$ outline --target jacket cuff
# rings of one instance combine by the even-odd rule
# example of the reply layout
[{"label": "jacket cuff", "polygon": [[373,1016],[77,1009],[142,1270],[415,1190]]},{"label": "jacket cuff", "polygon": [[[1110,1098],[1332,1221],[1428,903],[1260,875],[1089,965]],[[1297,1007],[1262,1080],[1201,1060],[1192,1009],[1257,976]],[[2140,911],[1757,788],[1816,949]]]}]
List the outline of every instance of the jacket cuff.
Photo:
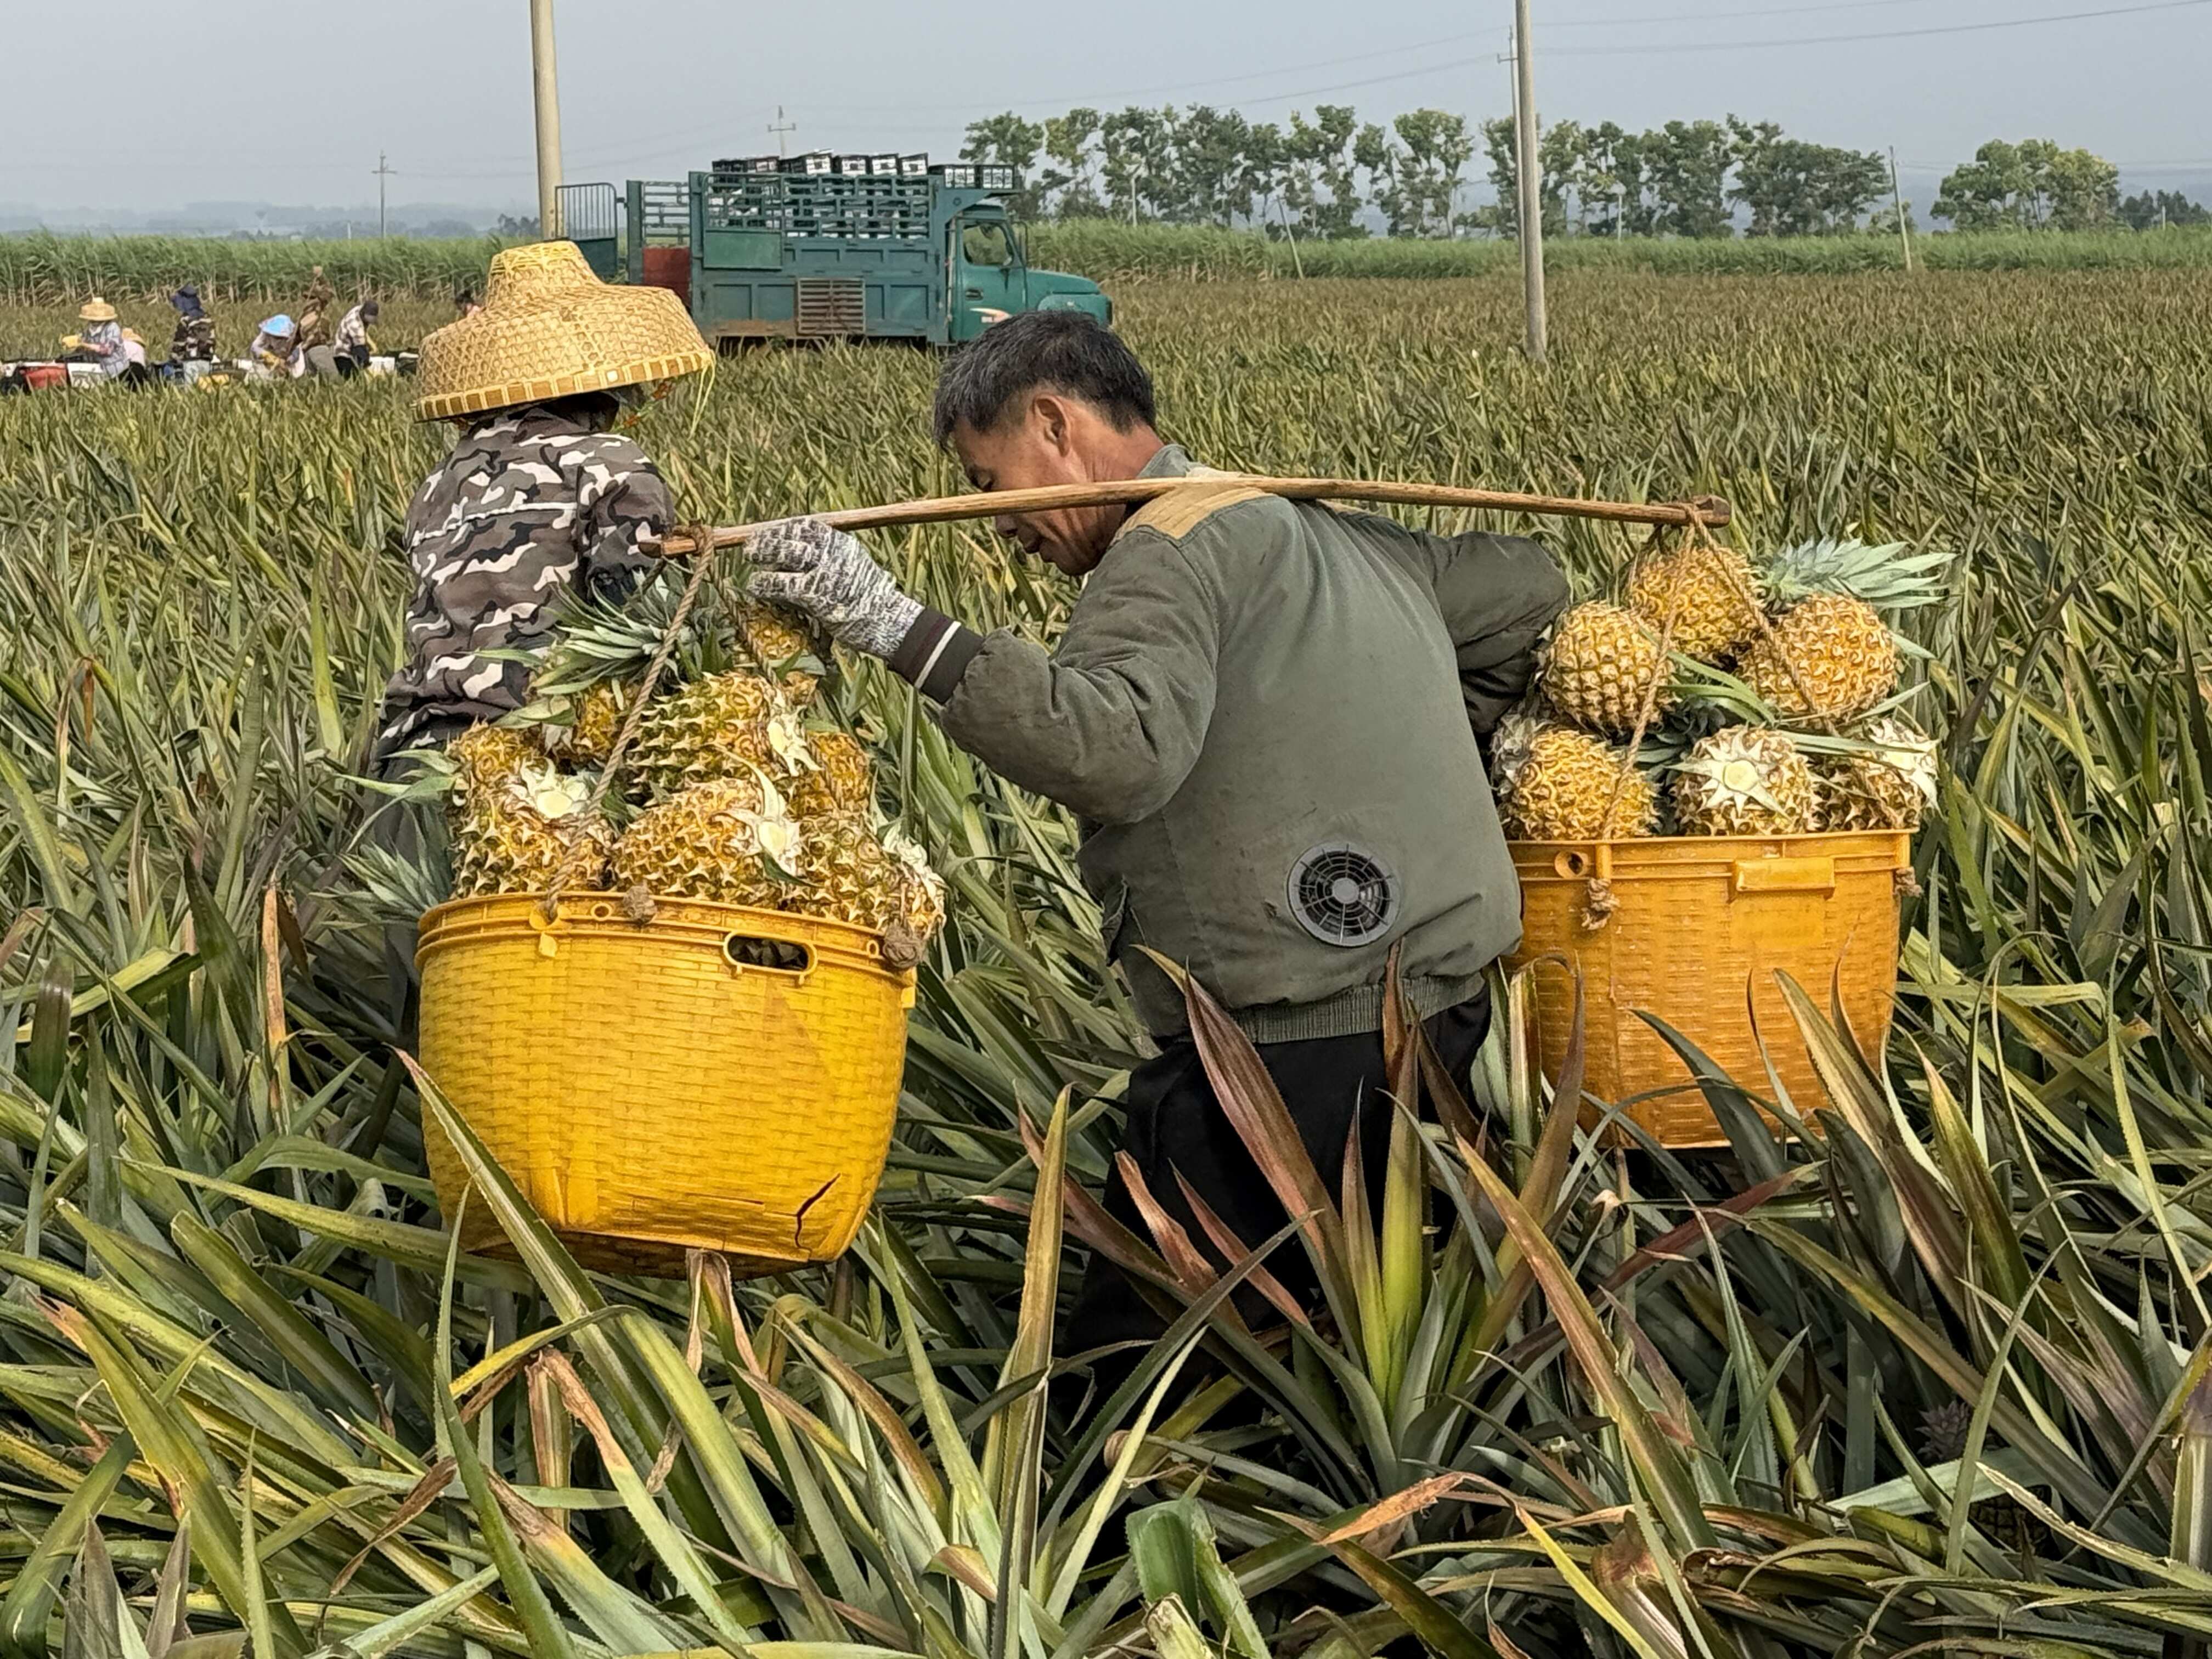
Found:
[{"label": "jacket cuff", "polygon": [[890,669],[930,698],[940,703],[949,699],[958,685],[969,664],[984,643],[982,636],[941,613],[925,606],[887,662]]}]

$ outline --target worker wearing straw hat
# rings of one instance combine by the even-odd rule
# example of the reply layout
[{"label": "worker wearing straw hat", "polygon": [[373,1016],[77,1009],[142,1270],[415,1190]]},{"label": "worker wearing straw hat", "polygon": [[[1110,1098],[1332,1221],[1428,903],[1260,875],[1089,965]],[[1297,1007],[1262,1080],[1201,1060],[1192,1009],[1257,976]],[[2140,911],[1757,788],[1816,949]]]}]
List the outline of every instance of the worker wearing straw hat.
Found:
[{"label": "worker wearing straw hat", "polygon": [[406,516],[406,550],[418,584],[406,617],[406,661],[387,686],[378,752],[386,768],[401,751],[441,744],[471,723],[498,719],[525,703],[531,666],[519,657],[550,642],[563,593],[624,596],[654,556],[648,550],[670,527],[674,506],[666,483],[634,441],[609,430],[621,407],[647,385],[703,370],[712,356],[679,299],[663,289],[605,285],[590,270],[573,242],[554,241],[506,249],[493,258],[484,305],[426,337],[416,374],[421,418],[453,422],[460,430],[454,449],[420,487]]},{"label": "worker wearing straw hat", "polygon": [[97,364],[106,379],[121,379],[131,364],[116,308],[100,296],[94,296],[81,306],[78,315],[82,325],[73,351],[83,361]]}]

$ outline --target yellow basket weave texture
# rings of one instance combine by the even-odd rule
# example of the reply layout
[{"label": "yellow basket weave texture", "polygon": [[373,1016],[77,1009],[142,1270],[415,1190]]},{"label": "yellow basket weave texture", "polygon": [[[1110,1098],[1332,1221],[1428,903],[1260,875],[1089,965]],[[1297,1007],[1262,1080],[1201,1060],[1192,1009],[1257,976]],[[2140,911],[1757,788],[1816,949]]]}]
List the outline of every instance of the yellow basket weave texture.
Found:
[{"label": "yellow basket weave texture", "polygon": [[[1671,1025],[1749,1091],[1764,1095],[1770,1086],[1759,1040],[1801,1112],[1826,1100],[1774,975],[1790,973],[1826,1015],[1839,964],[1843,1006],[1859,1040],[1877,1051],[1890,1026],[1898,956],[1898,872],[1910,868],[1910,836],[1899,831],[1757,838],[1673,837],[1595,842],[1512,842],[1523,895],[1523,939],[1509,965],[1536,963],[1534,1039],[1545,1074],[1556,1083],[1573,1022],[1572,975],[1545,957],[1561,957],[1581,970],[1585,993],[1585,1090],[1607,1103],[1668,1090],[1626,1113],[1668,1146],[1715,1146],[1726,1139],[1684,1064],[1636,1011],[1646,1011]],[[1592,878],[1605,879],[1618,907],[1601,927],[1585,925]]]},{"label": "yellow basket weave texture", "polygon": [[[840,1255],[860,1226],[882,1172],[897,1108],[914,977],[884,966],[876,934],[841,923],[707,903],[661,901],[648,923],[627,921],[619,897],[586,892],[562,896],[558,919],[548,923],[533,896],[507,896],[453,901],[427,914],[420,927],[422,1063],[534,1206],[586,1264],[618,1272],[678,1272],[690,1247],[725,1252],[740,1272],[770,1273]],[[433,1130],[425,1134],[431,1174],[447,1215],[456,1213],[465,1179],[451,1146]],[[470,1203],[462,1242],[470,1250],[504,1250],[504,1237],[479,1197]],[[760,967],[760,940],[804,949],[803,968]]]}]

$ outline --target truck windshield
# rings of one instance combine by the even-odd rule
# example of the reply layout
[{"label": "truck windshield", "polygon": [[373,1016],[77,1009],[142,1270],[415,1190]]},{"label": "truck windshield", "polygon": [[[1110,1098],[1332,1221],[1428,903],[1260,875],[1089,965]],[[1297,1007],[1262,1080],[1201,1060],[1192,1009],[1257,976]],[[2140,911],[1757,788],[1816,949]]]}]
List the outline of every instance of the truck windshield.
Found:
[{"label": "truck windshield", "polygon": [[968,264],[981,266],[1000,267],[1016,263],[1015,246],[1006,222],[995,221],[968,222],[962,228],[962,256]]}]

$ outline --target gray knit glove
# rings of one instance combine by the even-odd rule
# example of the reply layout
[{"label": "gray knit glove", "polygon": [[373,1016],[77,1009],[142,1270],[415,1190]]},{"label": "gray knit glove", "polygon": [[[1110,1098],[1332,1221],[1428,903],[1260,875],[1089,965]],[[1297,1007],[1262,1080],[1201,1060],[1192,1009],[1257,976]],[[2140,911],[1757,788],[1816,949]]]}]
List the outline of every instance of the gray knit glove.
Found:
[{"label": "gray knit glove", "polygon": [[842,645],[879,659],[888,659],[906,637],[923,607],[901,590],[856,538],[815,518],[777,521],[750,536],[745,548],[754,570],[749,591],[762,600],[786,605],[813,617]]}]

